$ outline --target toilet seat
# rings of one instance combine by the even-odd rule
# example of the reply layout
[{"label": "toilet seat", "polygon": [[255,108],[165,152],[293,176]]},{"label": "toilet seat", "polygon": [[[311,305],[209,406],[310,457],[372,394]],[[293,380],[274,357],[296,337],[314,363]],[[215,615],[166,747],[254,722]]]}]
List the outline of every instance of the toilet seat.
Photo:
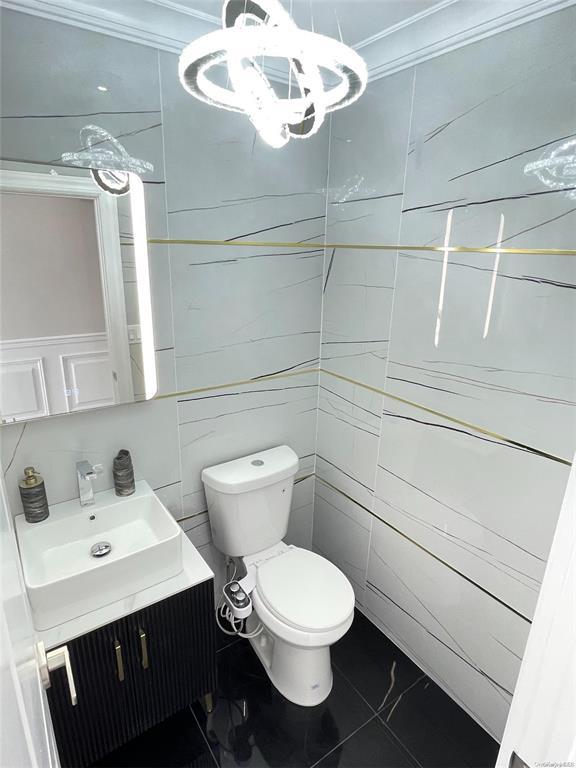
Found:
[{"label": "toilet seat", "polygon": [[309,633],[326,633],[343,625],[350,617],[353,611],[355,598],[353,590],[347,577],[333,564],[321,556],[304,549],[292,547],[281,554],[266,561],[257,569],[256,586],[259,598],[276,619],[298,631]]}]

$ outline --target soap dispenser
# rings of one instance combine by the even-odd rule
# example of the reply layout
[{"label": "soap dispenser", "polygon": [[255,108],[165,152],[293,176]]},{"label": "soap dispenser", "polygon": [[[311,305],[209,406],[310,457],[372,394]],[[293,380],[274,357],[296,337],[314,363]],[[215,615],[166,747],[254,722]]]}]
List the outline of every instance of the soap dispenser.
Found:
[{"label": "soap dispenser", "polygon": [[24,512],[27,522],[32,523],[40,522],[46,519],[49,515],[49,511],[44,480],[32,466],[24,468],[24,477],[19,483],[19,489]]}]

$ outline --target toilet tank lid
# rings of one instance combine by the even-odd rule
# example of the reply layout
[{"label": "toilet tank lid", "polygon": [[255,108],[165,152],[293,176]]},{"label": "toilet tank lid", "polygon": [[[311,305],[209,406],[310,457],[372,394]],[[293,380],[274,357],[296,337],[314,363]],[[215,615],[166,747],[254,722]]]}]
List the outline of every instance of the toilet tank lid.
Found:
[{"label": "toilet tank lid", "polygon": [[298,470],[299,462],[297,454],[288,446],[284,445],[221,464],[206,468],[202,472],[202,480],[204,485],[221,493],[238,494],[259,489],[280,481],[294,476]]}]

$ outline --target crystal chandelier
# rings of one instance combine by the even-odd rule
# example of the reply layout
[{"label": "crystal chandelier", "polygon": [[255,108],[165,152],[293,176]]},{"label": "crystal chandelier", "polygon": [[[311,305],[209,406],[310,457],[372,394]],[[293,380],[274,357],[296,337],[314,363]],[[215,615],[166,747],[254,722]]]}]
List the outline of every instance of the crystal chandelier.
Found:
[{"label": "crystal chandelier", "polygon": [[[201,101],[227,110],[246,114],[264,141],[274,148],[281,148],[292,138],[308,138],[319,130],[327,113],[347,106],[357,100],[366,88],[367,70],[363,59],[349,47],[334,39],[299,28],[278,0],[225,0],[222,15],[222,28],[194,41],[183,50],[179,62],[179,77],[184,88]],[[289,85],[287,98],[280,97],[270,83],[261,63],[265,57],[286,59],[289,69]],[[227,64],[228,80],[225,88],[208,77],[209,70],[220,64]],[[321,68],[334,75],[335,85],[326,85],[321,73]],[[292,86],[296,95],[292,96]]]}]

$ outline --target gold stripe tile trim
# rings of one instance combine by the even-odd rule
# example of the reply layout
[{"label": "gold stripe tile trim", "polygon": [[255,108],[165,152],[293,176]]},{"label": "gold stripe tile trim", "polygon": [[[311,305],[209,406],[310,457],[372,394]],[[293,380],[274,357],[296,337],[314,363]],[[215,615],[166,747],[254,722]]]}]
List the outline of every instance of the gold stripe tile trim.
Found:
[{"label": "gold stripe tile trim", "polygon": [[383,389],[323,368],[322,367],[304,369],[265,376],[258,378],[238,380],[221,384],[211,385],[157,395],[154,399],[163,399],[180,398],[197,394],[242,386],[257,385],[262,382],[266,382],[291,378],[311,374],[318,374],[322,373],[404,404],[472,430],[479,433],[569,467],[573,466],[571,461],[520,442],[475,424],[460,419],[391,393]]},{"label": "gold stripe tile trim", "polygon": [[320,368],[309,368],[298,370],[254,378],[234,381],[216,385],[212,385],[157,395],[153,399],[157,400],[160,399],[177,398],[222,389],[227,389],[247,385],[256,385],[262,382],[270,381],[298,376],[307,374],[320,373]]},{"label": "gold stripe tile trim", "polygon": [[354,379],[320,367],[320,372],[328,375],[356,386],[358,386],[398,402],[405,404],[446,420],[508,444],[570,467],[572,466],[572,462],[568,460],[527,445],[472,423],[465,421],[391,393],[381,388],[375,387]]},{"label": "gold stripe tile trim", "polygon": [[[374,250],[393,251],[413,251],[449,253],[520,254],[529,255],[557,255],[576,256],[576,249],[544,249],[500,248],[492,247],[442,246],[390,244],[342,243],[266,241],[182,239],[154,238],[148,240],[148,244],[171,245],[190,245],[205,246],[287,248],[320,249]],[[133,242],[121,242],[121,245],[132,246]]]}]

